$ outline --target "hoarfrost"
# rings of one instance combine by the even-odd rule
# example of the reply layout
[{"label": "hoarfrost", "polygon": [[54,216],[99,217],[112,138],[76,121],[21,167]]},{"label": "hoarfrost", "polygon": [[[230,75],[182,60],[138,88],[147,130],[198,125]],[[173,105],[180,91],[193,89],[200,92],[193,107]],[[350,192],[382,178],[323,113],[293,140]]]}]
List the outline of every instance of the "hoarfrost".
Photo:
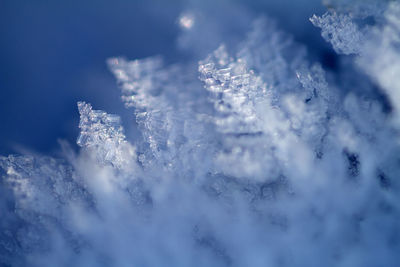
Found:
[{"label": "hoarfrost", "polygon": [[117,168],[128,167],[127,165],[132,165],[132,161],[131,158],[134,159],[134,152],[133,148],[125,139],[122,126],[120,124],[120,118],[115,115],[110,115],[102,111],[93,110],[90,104],[87,104],[83,102],[78,102],[78,107],[80,115],[80,120],[79,127],[81,130],[80,134],[77,140],[77,144],[81,147],[94,150],[94,153],[98,159],[99,163],[109,163],[116,166]]},{"label": "hoarfrost", "polygon": [[318,27],[322,28],[322,36],[326,41],[330,42],[337,53],[348,55],[353,54],[359,54],[360,46],[363,44],[364,38],[363,34],[360,31],[357,26],[352,20],[350,15],[337,14],[336,11],[332,13],[327,13],[320,17],[315,15],[310,19],[313,24]]},{"label": "hoarfrost", "polygon": [[[354,56],[346,58],[366,74],[367,80],[356,82],[354,90],[345,90],[339,86],[351,81],[339,81],[340,74],[325,71],[320,64],[310,62],[305,48],[279,29],[271,19],[256,18],[247,37],[238,44],[228,41],[202,59],[191,59],[182,64],[167,65],[158,57],[129,61],[123,58],[111,58],[108,63],[121,89],[123,103],[132,110],[143,136],[134,138],[125,134],[119,117],[93,108],[85,102],[78,102],[80,117],[78,144],[81,148],[77,154],[64,145],[64,159],[58,159],[37,155],[0,157],[2,196],[0,210],[6,214],[0,226],[0,263],[6,266],[349,266],[397,266],[399,259],[399,191],[398,98],[398,24],[399,7],[397,3],[386,3],[376,10],[364,8],[362,3],[355,1],[349,7],[340,1],[330,2],[333,9],[321,17],[314,16],[311,21],[322,30],[322,37],[331,42],[337,53]],[[201,16],[188,12],[181,16],[180,21],[186,44],[193,43],[196,39],[191,31],[203,32]],[[381,100],[372,94],[362,94],[365,83],[369,89],[378,84],[388,96],[395,109],[393,113],[385,111]],[[376,17],[376,25],[361,23],[367,13]],[[201,55],[203,51],[194,51],[190,56]]]}]

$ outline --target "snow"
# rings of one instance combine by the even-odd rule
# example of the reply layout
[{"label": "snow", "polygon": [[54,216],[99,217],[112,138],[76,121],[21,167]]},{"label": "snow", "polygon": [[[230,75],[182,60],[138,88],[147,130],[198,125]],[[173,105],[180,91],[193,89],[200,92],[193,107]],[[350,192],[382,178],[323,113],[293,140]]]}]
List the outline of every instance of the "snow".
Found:
[{"label": "snow", "polygon": [[[121,57],[109,59],[108,64],[121,89],[122,100],[135,117],[142,137],[125,135],[119,116],[93,109],[89,103],[78,102],[80,117],[78,144],[81,148],[76,154],[64,144],[63,157],[58,159],[37,155],[0,157],[1,180],[0,189],[13,194],[2,196],[0,209],[6,217],[0,227],[0,262],[10,266],[347,266],[351,267],[396,266],[399,261],[399,139],[398,127],[399,87],[399,7],[397,3],[359,2],[329,1],[332,9],[324,15],[311,17],[312,24],[322,29],[322,37],[330,43],[342,61],[351,63],[338,72],[325,71],[322,65],[309,59],[306,49],[278,27],[273,20],[263,17],[255,19],[249,32],[240,42],[228,41],[201,58],[203,51],[193,51],[185,62],[168,65],[158,56],[130,61]],[[209,29],[216,35],[220,31],[218,18],[207,22],[197,13],[185,12],[178,20],[186,44],[194,43],[200,37],[194,34]],[[387,96],[395,110],[385,111],[383,101],[371,90],[377,85]],[[367,25],[365,13],[376,18],[374,25]],[[348,70],[352,77],[343,75]],[[380,6],[374,10],[371,5]]]}]

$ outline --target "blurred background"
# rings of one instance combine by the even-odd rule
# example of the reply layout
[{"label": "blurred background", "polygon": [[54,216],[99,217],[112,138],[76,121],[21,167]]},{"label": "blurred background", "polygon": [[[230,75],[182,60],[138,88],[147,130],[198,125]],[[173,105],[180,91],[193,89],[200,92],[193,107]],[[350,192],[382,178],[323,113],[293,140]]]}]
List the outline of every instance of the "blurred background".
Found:
[{"label": "blurred background", "polygon": [[232,15],[222,7],[235,6],[239,12],[244,12],[253,17],[264,14],[277,20],[279,27],[293,35],[295,40],[305,45],[312,60],[318,60],[328,69],[335,69],[335,57],[333,52],[320,36],[320,31],[312,26],[308,19],[315,13],[322,14],[325,9],[318,0],[257,0],[229,1],[209,0],[205,1],[151,0],[25,0],[0,0],[0,154],[5,155],[25,150],[41,153],[54,153],[58,148],[57,139],[64,139],[74,145],[78,132],[79,115],[75,103],[81,100],[90,102],[95,109],[101,109],[111,113],[121,114],[124,124],[134,124],[134,117],[127,115],[132,111],[126,111],[120,100],[118,88],[112,75],[108,70],[105,62],[107,58],[118,56],[134,59],[157,55],[162,55],[168,64],[184,60],[185,54],[177,47],[177,40],[180,33],[178,18],[186,10],[196,7],[204,10],[205,20],[208,15],[221,18]]}]

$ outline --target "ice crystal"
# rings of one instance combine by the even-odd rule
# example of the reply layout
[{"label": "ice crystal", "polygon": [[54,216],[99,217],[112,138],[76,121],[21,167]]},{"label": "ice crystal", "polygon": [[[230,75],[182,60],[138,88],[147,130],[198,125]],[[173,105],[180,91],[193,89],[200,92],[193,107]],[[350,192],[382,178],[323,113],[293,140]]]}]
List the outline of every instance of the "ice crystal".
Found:
[{"label": "ice crystal", "polygon": [[[81,151],[75,153],[64,144],[64,159],[33,155],[0,157],[1,177],[0,211],[7,215],[0,225],[0,263],[6,266],[355,266],[371,267],[380,266],[396,267],[399,261],[399,166],[398,121],[399,95],[399,5],[395,3],[361,2],[328,1],[331,9],[323,16],[313,16],[312,23],[322,29],[322,37],[331,43],[344,69],[328,73],[321,64],[310,61],[306,48],[278,28],[272,20],[262,17],[255,20],[247,36],[237,43],[227,36],[227,41],[202,58],[195,58],[204,52],[197,43],[186,62],[168,65],[159,56],[130,61],[123,58],[109,58],[108,63],[122,92],[122,100],[135,116],[141,136],[125,135],[120,118],[92,108],[90,104],[78,102],[80,134],[77,141]],[[185,44],[196,43],[196,33],[205,31],[211,23],[195,12],[185,12],[179,19]],[[221,26],[209,29],[220,38]],[[385,96],[394,110],[384,110]],[[208,48],[213,42],[204,39],[200,44]],[[366,23],[368,15],[375,18],[374,24]],[[217,26],[225,23],[217,16],[214,21]]]},{"label": "ice crystal", "polygon": [[363,44],[364,38],[363,34],[360,31],[349,15],[340,14],[334,13],[327,13],[320,17],[315,15],[310,19],[313,24],[318,27],[322,28],[322,37],[327,41],[331,42],[333,47],[337,53],[346,54],[346,55],[359,53],[360,47]]},{"label": "ice crystal", "polygon": [[78,102],[78,107],[80,115],[80,120],[79,127],[81,130],[77,143],[80,147],[96,150],[94,152],[100,163],[110,163],[119,168],[132,163],[131,157],[134,158],[134,153],[133,148],[125,139],[119,117],[115,115],[110,115],[102,111],[93,110],[90,104],[87,104],[83,102]]},{"label": "ice crystal", "polygon": [[[331,43],[334,48],[338,53],[358,55],[357,62],[360,68],[385,90],[387,94],[391,99],[392,103],[397,111],[400,104],[398,92],[399,92],[399,82],[398,77],[400,52],[399,48],[400,38],[400,6],[398,2],[394,1],[367,1],[364,3],[361,1],[354,1],[357,3],[352,3],[355,12],[351,13],[346,9],[338,8],[341,13],[326,13],[321,17],[313,16],[311,20],[315,25],[322,28],[322,36]],[[372,25],[368,25],[367,18],[372,18],[374,22]],[[363,12],[359,10],[368,11],[366,16],[356,15]],[[340,7],[347,6],[343,3],[337,4]]]}]

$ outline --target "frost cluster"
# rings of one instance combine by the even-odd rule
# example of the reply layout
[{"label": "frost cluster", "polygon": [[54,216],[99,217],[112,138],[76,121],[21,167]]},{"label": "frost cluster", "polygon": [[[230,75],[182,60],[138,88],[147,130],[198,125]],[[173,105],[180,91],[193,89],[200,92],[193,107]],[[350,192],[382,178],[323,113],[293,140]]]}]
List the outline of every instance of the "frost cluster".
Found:
[{"label": "frost cluster", "polygon": [[[108,59],[108,64],[121,89],[123,101],[135,116],[141,137],[126,136],[119,117],[92,108],[90,104],[79,102],[80,132],[77,143],[82,148],[76,153],[63,143],[63,157],[59,159],[37,155],[0,157],[0,265],[5,266],[300,266],[396,267],[400,261],[400,182],[400,146],[399,142],[400,104],[400,4],[395,1],[326,1],[329,11],[321,16],[314,15],[311,20],[339,55],[340,70],[328,73],[319,62],[310,62],[305,48],[279,29],[274,21],[264,17],[255,19],[248,34],[238,43],[220,29],[227,22],[217,16],[206,22],[200,11],[185,12],[178,20],[183,32],[178,43],[184,50],[193,49],[187,61],[167,66],[159,56],[131,61],[123,58]],[[204,47],[212,46],[222,36],[227,40],[201,59]],[[218,39],[203,40],[195,45],[197,33],[207,31]]]}]

